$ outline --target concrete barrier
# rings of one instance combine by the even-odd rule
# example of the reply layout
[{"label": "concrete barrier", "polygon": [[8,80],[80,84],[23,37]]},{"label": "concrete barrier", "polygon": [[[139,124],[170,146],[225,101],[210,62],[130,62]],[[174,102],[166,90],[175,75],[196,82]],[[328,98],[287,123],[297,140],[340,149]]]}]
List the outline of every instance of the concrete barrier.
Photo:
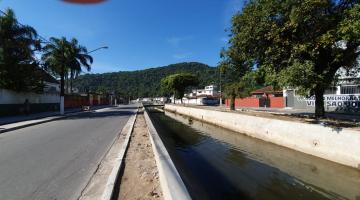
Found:
[{"label": "concrete barrier", "polygon": [[237,113],[227,112],[180,106],[165,104],[165,110],[185,115],[235,131],[256,138],[283,146],[308,154],[312,155],[348,166],[360,169],[360,132],[354,130],[328,127],[317,124],[308,124],[299,122],[289,121],[259,117],[246,115]]},{"label": "concrete barrier", "polygon": [[116,182],[119,178],[120,168],[123,166],[125,154],[129,145],[131,135],[133,130],[137,115],[138,109],[129,117],[129,119],[119,134],[115,137],[106,153],[103,156],[97,168],[89,181],[86,186],[82,191],[79,200],[109,200],[113,199],[114,193],[116,191]]},{"label": "concrete barrier", "polygon": [[153,150],[155,157],[156,162],[158,169],[161,188],[164,196],[164,199],[169,200],[190,200],[191,198],[187,190],[185,185],[182,180],[167,151],[164,145],[152,123],[145,108],[144,115],[148,129]]}]

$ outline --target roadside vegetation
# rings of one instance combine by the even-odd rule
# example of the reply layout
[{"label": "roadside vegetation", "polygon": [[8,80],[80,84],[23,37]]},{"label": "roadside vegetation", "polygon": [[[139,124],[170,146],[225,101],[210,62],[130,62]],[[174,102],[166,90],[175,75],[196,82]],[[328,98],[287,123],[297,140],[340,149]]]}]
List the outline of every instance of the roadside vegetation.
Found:
[{"label": "roadside vegetation", "polygon": [[336,73],[342,66],[349,73],[358,73],[359,65],[360,27],[360,5],[358,0],[296,0],[292,1],[274,0],[253,0],[248,2],[240,12],[233,16],[230,31],[229,47],[221,53],[222,60],[219,65],[225,75],[236,73],[236,77],[229,78],[227,88],[229,96],[233,99],[234,95],[241,97],[244,92],[255,85],[249,85],[245,77],[252,77],[261,84],[271,85],[275,88],[290,87],[297,89],[300,94],[316,96],[315,111],[316,118],[324,116],[324,105],[323,96],[326,89],[333,85],[336,80]]},{"label": "roadside vegetation", "polygon": [[[20,92],[43,92],[45,78],[44,71],[61,80],[61,96],[64,96],[65,79],[72,83],[72,80],[78,76],[82,71],[83,66],[87,72],[91,70],[90,66],[93,61],[92,57],[88,55],[87,50],[84,46],[79,45],[76,38],[69,40],[64,37],[60,38],[51,38],[49,41],[40,36],[33,27],[19,23],[13,10],[8,9],[0,14],[0,88],[8,89]],[[40,54],[41,59],[38,58]]]}]

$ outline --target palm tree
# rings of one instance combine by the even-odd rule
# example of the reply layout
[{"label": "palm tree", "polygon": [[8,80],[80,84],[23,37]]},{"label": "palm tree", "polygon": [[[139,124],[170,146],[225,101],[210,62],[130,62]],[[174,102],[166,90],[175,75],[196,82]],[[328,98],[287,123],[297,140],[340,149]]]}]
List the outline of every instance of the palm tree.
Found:
[{"label": "palm tree", "polygon": [[84,47],[79,45],[76,39],[69,41],[64,37],[60,38],[60,39],[52,37],[50,39],[50,43],[46,44],[43,49],[44,52],[42,56],[42,60],[44,61],[46,69],[47,69],[55,75],[60,76],[60,95],[61,99],[60,112],[62,115],[64,112],[64,104],[65,84],[64,86],[65,80],[65,76],[67,76],[69,71],[72,72],[80,73],[83,66],[89,71],[91,69],[89,65],[93,62],[93,58],[87,54],[87,49]]},{"label": "palm tree", "polygon": [[69,62],[70,74],[70,90],[72,93],[72,83],[73,79],[77,77],[82,71],[82,67],[86,69],[85,70],[89,72],[91,69],[91,63],[93,62],[93,58],[89,55],[87,50],[86,47],[79,45],[77,40],[74,37],[70,42],[71,47],[72,51],[72,56],[70,56],[74,59]]}]

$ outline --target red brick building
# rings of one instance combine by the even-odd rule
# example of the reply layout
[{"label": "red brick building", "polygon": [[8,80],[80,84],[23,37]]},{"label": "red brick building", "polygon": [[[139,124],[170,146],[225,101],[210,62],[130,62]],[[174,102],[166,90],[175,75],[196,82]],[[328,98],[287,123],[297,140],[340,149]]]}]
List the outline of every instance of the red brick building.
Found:
[{"label": "red brick building", "polygon": [[[235,106],[238,107],[265,107],[278,108],[282,108],[284,107],[284,103],[283,92],[278,90],[274,90],[272,86],[266,86],[268,87],[261,88],[256,90],[252,92],[250,97],[243,98],[239,98],[235,99]],[[226,99],[226,105],[229,106],[230,104],[230,99]]]}]

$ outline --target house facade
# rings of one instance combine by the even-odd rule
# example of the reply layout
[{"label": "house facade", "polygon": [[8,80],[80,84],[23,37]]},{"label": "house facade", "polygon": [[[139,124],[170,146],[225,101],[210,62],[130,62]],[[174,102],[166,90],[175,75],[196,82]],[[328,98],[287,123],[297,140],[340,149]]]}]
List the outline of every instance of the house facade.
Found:
[{"label": "house facade", "polygon": [[217,89],[217,85],[208,85],[201,89],[194,89],[189,93],[184,95],[183,99],[174,99],[174,97],[170,98],[172,103],[180,104],[181,103],[185,104],[202,105],[215,105],[219,104],[220,97],[220,93]]},{"label": "house facade", "polygon": [[50,75],[45,72],[46,71],[41,70],[44,81],[45,86],[42,93],[26,92],[16,92],[11,90],[0,88],[0,116],[12,115],[23,114],[25,113],[25,101],[29,102],[30,112],[33,113],[59,110],[60,100],[60,85],[58,81]]},{"label": "house facade", "polygon": [[[344,69],[340,69],[337,73],[338,80],[335,85],[329,88],[325,91],[324,98],[325,111],[348,112],[360,112],[360,74],[353,72],[348,72]],[[312,111],[315,109],[315,96],[311,96],[305,97],[297,93],[296,89],[286,88],[283,90],[285,101],[285,107],[290,108],[298,109],[302,109]]]}]

